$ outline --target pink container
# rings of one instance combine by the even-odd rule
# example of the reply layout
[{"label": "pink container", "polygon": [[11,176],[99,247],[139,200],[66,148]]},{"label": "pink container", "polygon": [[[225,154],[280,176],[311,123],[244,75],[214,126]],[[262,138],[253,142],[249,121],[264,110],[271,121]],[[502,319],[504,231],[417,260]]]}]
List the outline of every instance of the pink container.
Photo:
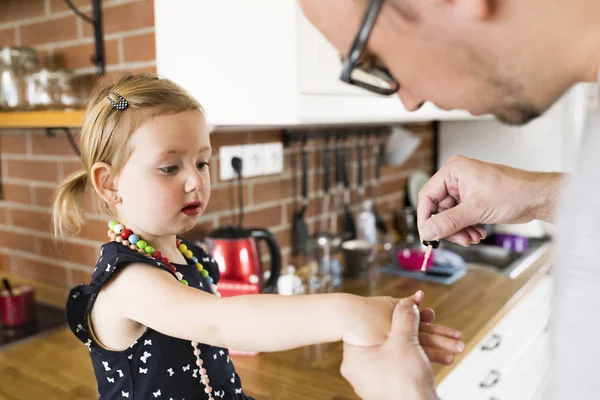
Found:
[{"label": "pink container", "polygon": [[[424,260],[425,252],[421,250],[417,249],[405,248],[407,249],[400,249],[397,254],[397,257],[400,268],[406,270],[420,270]],[[434,253],[432,252],[426,266],[426,270],[430,268],[433,264],[434,257]]]}]

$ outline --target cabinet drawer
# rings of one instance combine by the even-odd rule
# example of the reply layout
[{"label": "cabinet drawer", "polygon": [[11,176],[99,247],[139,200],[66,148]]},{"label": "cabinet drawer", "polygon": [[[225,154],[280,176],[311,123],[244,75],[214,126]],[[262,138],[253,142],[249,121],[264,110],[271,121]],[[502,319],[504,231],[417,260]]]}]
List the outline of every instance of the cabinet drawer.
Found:
[{"label": "cabinet drawer", "polygon": [[501,372],[502,376],[497,385],[489,390],[482,390],[485,399],[506,400],[531,400],[544,382],[547,375],[550,364],[550,352],[548,334],[543,334],[511,365]]},{"label": "cabinet drawer", "polygon": [[439,385],[438,390],[441,397],[445,400],[459,399],[463,400],[478,399],[484,396],[485,400],[490,400],[486,396],[490,390],[498,388],[503,379],[505,374],[515,367],[523,355],[544,335],[550,312],[551,288],[551,277],[545,277],[522,299],[490,331],[477,345],[451,372]]}]

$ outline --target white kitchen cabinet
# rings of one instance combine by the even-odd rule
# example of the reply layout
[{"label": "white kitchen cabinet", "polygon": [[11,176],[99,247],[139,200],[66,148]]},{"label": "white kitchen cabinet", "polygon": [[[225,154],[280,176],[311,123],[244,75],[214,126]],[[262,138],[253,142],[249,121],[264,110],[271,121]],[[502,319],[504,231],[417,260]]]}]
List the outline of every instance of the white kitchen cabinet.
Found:
[{"label": "white kitchen cabinet", "polygon": [[396,96],[384,97],[361,90],[339,81],[341,66],[339,54],[305,18],[295,0],[154,0],[157,73],[178,82],[204,105],[210,123],[215,126],[280,126],[310,124],[371,123],[467,119],[474,117],[463,111],[442,111],[430,104],[415,112],[407,112]]},{"label": "white kitchen cabinet", "polygon": [[549,346],[547,328],[550,311],[551,289],[551,278],[547,276],[508,312],[490,331],[461,361],[438,386],[438,396],[444,400],[532,400],[542,391],[549,367]]}]

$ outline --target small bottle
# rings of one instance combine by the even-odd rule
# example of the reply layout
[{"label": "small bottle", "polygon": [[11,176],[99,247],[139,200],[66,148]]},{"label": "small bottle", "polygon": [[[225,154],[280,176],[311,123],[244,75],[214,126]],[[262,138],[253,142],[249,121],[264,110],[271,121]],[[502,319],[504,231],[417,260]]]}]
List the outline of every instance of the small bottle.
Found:
[{"label": "small bottle", "polygon": [[277,285],[278,294],[283,295],[293,295],[303,293],[304,291],[301,280],[295,273],[295,266],[291,265],[287,267],[286,275],[285,273],[278,278]]},{"label": "small bottle", "polygon": [[370,259],[372,261],[375,257],[377,246],[377,236],[376,219],[374,214],[372,211],[372,207],[373,205],[372,200],[365,200],[362,204],[362,211],[358,217],[357,238],[359,239],[368,241],[372,246],[373,250]]}]

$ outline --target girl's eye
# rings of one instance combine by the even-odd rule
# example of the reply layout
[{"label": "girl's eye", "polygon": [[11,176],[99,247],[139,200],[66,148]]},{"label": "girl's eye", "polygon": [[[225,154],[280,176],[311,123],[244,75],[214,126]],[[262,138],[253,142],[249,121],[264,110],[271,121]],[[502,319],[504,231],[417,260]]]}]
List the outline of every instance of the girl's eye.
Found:
[{"label": "girl's eye", "polygon": [[169,166],[160,168],[160,171],[167,174],[171,174],[177,172],[178,168],[178,166],[172,165],[174,166]]},{"label": "girl's eye", "polygon": [[209,163],[207,162],[201,162],[197,164],[197,166],[198,170],[202,170],[208,167],[209,167]]}]

